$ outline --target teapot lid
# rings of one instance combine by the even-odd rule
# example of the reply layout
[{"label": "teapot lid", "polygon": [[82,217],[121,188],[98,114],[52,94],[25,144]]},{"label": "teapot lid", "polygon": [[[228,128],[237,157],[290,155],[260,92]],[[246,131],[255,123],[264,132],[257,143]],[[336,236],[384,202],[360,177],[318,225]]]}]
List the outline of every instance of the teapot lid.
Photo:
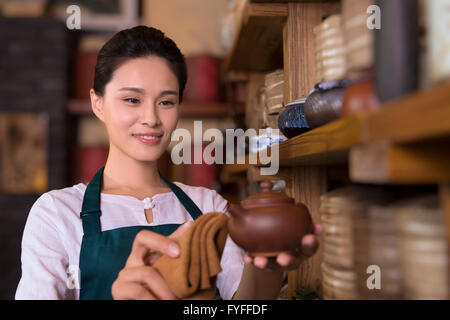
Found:
[{"label": "teapot lid", "polygon": [[278,192],[272,192],[273,183],[269,180],[264,180],[260,185],[263,192],[252,195],[245,199],[241,201],[241,206],[245,209],[264,207],[283,206],[290,205],[294,205],[294,199],[289,197],[282,193]]}]

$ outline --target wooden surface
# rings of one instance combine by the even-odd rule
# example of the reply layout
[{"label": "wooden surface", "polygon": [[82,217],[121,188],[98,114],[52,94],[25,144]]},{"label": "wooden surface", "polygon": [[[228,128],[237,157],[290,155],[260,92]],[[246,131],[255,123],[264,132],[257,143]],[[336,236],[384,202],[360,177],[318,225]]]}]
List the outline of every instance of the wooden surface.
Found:
[{"label": "wooden surface", "polygon": [[[296,167],[292,168],[291,190],[290,195],[294,198],[296,202],[300,202],[306,205],[310,212],[313,222],[320,223],[320,195],[327,193],[327,179],[325,167],[310,167]],[[294,277],[297,282],[291,282],[288,288],[288,294],[290,297],[295,296],[295,289],[300,288],[313,290],[321,297],[321,271],[320,267],[322,262],[322,241],[319,237],[319,251],[311,258],[302,263]]]},{"label": "wooden surface", "polygon": [[[436,141],[443,146],[442,150],[449,149],[444,145],[449,142],[450,132],[450,83],[446,82],[428,90],[423,91],[387,104],[377,111],[339,119],[279,144],[280,166],[317,165],[325,165],[343,163],[348,162],[348,153],[351,148],[361,144],[369,144],[382,141],[389,141],[399,144],[423,144],[422,148],[433,148],[432,145],[436,145]],[[440,155],[434,151],[436,158],[446,159],[445,155]],[[416,158],[411,160],[416,162],[420,158]],[[403,153],[403,158],[408,153]],[[424,159],[422,164],[426,163]]]},{"label": "wooden surface", "polygon": [[269,72],[275,69],[282,68],[283,64],[282,30],[287,14],[287,4],[247,4],[244,14],[230,53],[224,60],[223,67],[225,71]]},{"label": "wooden surface", "polygon": [[260,182],[266,180],[290,180],[292,177],[292,172],[291,168],[280,168],[277,173],[278,174],[272,175],[261,175],[260,168],[254,167],[250,167],[248,168],[247,169],[247,181],[252,182]]},{"label": "wooden surface", "polygon": [[346,150],[348,150],[353,146],[361,143],[361,120],[360,116],[353,116],[335,121],[283,142],[279,144],[280,166],[304,165],[313,164],[311,165],[338,163],[345,160]]},{"label": "wooden surface", "polygon": [[450,153],[448,150],[448,141],[433,143],[406,145],[397,145],[389,141],[381,141],[368,144],[360,145],[351,149],[349,163],[350,173],[350,177],[353,182],[386,184],[387,183],[412,184],[424,184],[440,182],[450,180]]},{"label": "wooden surface", "polygon": [[249,76],[249,82],[248,80],[246,91],[247,95],[245,115],[245,123],[247,128],[259,129],[263,123],[263,106],[261,100],[261,87],[264,86],[264,74],[260,73],[251,73]]},{"label": "wooden surface", "polygon": [[286,104],[298,98],[306,97],[315,84],[315,41],[313,28],[321,22],[323,17],[332,13],[338,12],[339,8],[339,4],[332,3],[326,4],[315,2],[310,3],[288,3],[288,20],[283,29],[283,49],[285,77],[285,102]]},{"label": "wooden surface", "polygon": [[[439,191],[440,201],[441,207],[444,213],[447,235],[447,240],[448,248],[450,248],[450,180],[444,182],[439,185]],[[450,263],[449,263],[448,267],[447,280],[450,289]],[[448,250],[448,261],[450,262],[450,250]],[[450,291],[449,293],[449,297],[448,297],[450,300]]]},{"label": "wooden surface", "polygon": [[[283,29],[283,47],[285,82],[285,103],[289,102],[300,97],[305,97],[314,86],[315,68],[314,42],[313,27],[319,24],[322,20],[323,16],[336,10],[336,6],[317,3],[289,3],[287,21]],[[288,186],[291,189],[287,192],[298,202],[304,203],[309,209],[314,222],[320,220],[319,208],[320,204],[320,195],[327,190],[326,172],[324,168],[312,166],[292,168],[292,178]],[[302,263],[298,270],[288,273],[288,298],[295,297],[295,293],[298,288],[314,290],[320,295],[321,283],[321,265],[322,257],[320,248],[318,253],[312,258]],[[282,158],[291,158],[301,152],[297,147],[299,138],[294,138],[279,145],[280,163]],[[328,146],[320,142],[322,150],[327,150]],[[317,143],[320,136],[313,137]]]},{"label": "wooden surface", "polygon": [[379,112],[372,113],[364,122],[362,135],[364,140],[368,142],[383,140],[388,140],[399,143],[410,142],[443,136],[450,135],[450,81],[436,85],[431,89],[420,91],[411,95],[385,104]]}]

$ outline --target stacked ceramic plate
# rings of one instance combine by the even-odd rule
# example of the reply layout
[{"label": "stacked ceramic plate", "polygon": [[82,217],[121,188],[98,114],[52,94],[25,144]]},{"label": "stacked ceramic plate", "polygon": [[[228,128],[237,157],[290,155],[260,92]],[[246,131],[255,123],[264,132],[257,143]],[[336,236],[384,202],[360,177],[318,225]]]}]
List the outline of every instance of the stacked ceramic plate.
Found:
[{"label": "stacked ceramic plate", "polygon": [[358,298],[357,285],[357,274],[355,268],[355,251],[356,247],[354,239],[354,218],[365,213],[369,206],[374,204],[386,202],[384,193],[378,188],[366,188],[353,186],[335,190],[321,196],[321,204],[320,208],[321,216],[321,223],[325,229],[323,244],[323,256],[322,275],[323,297],[326,299],[354,299]]},{"label": "stacked ceramic plate", "polygon": [[345,65],[344,38],[341,25],[341,15],[332,15],[314,28],[315,42],[316,50],[315,48],[316,62],[316,83],[325,81],[342,79],[345,75],[346,71]]},{"label": "stacked ceramic plate", "polygon": [[430,196],[421,198],[399,205],[392,209],[395,213],[396,225],[399,235],[399,243],[401,266],[403,273],[403,279],[405,291],[405,297],[409,299],[447,299],[449,291],[448,280],[448,261],[447,244],[444,220],[437,196]]},{"label": "stacked ceramic plate", "polygon": [[267,113],[269,115],[273,115],[277,114],[282,110],[284,101],[284,69],[280,69],[273,72],[269,73],[265,75],[265,93],[266,97],[265,101]]},{"label": "stacked ceramic plate", "polygon": [[374,0],[342,0],[342,12],[345,49],[347,68],[348,71],[358,71],[370,68],[373,64],[373,56],[374,32],[367,27],[367,20],[369,16],[367,12],[368,7],[373,4]]},{"label": "stacked ceramic plate", "polygon": [[[397,245],[397,237],[393,215],[387,206],[370,206],[367,211],[361,213],[354,217],[355,255],[355,267],[357,275],[358,290],[359,296],[363,299],[399,299],[403,298],[400,263]],[[369,279],[374,273],[373,267],[379,268],[379,287],[376,287],[374,281]],[[368,279],[371,285],[368,285]]]},{"label": "stacked ceramic plate", "polygon": [[356,277],[355,271],[336,268],[324,262],[323,262],[321,266],[322,274],[322,291],[323,299],[328,300],[353,300],[357,298]]}]

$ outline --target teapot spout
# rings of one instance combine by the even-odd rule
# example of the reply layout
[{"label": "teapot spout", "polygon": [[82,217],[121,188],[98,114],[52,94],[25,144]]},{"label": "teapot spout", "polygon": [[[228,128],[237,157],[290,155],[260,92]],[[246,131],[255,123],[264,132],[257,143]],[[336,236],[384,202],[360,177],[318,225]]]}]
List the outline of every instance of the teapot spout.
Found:
[{"label": "teapot spout", "polygon": [[229,209],[229,211],[232,217],[236,218],[240,218],[244,217],[244,216],[247,212],[248,211],[241,206],[240,205],[230,204]]}]

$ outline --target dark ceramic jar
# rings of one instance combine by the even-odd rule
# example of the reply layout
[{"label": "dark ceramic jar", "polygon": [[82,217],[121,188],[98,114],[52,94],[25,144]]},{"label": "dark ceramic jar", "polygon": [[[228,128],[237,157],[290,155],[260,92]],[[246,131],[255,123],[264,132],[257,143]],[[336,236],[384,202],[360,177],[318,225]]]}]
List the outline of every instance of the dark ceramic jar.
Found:
[{"label": "dark ceramic jar", "polygon": [[312,220],[307,207],[300,203],[294,203],[294,199],[289,197],[282,193],[276,192],[272,192],[272,183],[268,180],[261,183],[262,192],[251,196],[246,199],[241,201],[241,206],[237,205],[231,205],[230,210],[231,216],[228,222],[228,228],[230,236],[235,243],[251,255],[264,255],[269,257],[275,256],[281,252],[289,252],[296,253],[300,249],[302,237],[305,235],[313,232]]},{"label": "dark ceramic jar", "polygon": [[301,98],[294,101],[286,105],[284,111],[280,115],[278,119],[278,127],[283,134],[286,138],[291,138],[310,130],[309,124],[306,120],[304,113],[304,104],[306,100],[305,98]]},{"label": "dark ceramic jar", "polygon": [[305,117],[311,129],[315,128],[337,119],[340,118],[340,114],[344,91],[347,83],[345,80],[339,81],[336,80],[332,81],[328,81],[317,84],[308,97],[304,105],[304,111]]}]

